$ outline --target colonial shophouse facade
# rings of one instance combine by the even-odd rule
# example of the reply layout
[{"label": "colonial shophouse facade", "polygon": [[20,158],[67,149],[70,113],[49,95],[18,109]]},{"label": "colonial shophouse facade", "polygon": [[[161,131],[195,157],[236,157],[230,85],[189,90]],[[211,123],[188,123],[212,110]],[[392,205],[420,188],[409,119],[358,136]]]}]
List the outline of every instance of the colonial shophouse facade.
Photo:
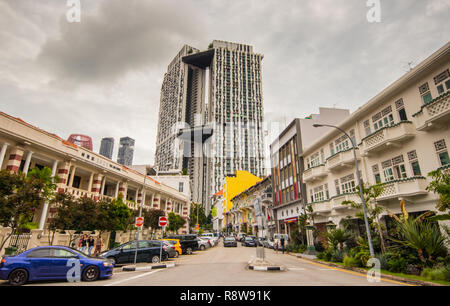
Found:
[{"label": "colonial shophouse facade", "polygon": [[[365,104],[337,126],[342,129],[349,135],[357,146],[356,152],[362,179],[367,184],[383,183],[384,191],[377,200],[377,204],[396,214],[400,212],[400,200],[405,200],[407,212],[415,214],[427,211],[436,211],[436,201],[438,196],[425,190],[431,180],[427,173],[437,169],[449,169],[450,165],[449,152],[450,138],[450,42]],[[313,207],[315,225],[324,229],[326,224],[331,222],[335,225],[340,225],[343,218],[355,215],[356,211],[341,203],[346,199],[361,203],[355,191],[358,184],[355,174],[354,160],[351,141],[336,129],[332,129],[303,151],[304,168],[303,181],[306,185],[307,201]],[[383,220],[389,219],[385,210]]]},{"label": "colonial shophouse facade", "polygon": [[276,228],[273,216],[272,193],[272,187],[271,176],[267,176],[261,181],[250,187],[237,195],[231,199],[233,206],[229,212],[231,216],[232,228],[237,232],[243,232],[251,230],[252,235],[259,237],[272,237],[275,232]]},{"label": "colonial shophouse facade", "polygon": [[[189,197],[175,189],[165,185],[128,167],[121,165],[101,155],[79,146],[72,144],[54,134],[49,133],[27,123],[22,120],[0,112],[0,162],[1,170],[5,169],[14,172],[21,171],[26,173],[34,167],[50,167],[53,176],[57,175],[60,179],[57,188],[58,192],[66,192],[76,197],[87,197],[97,200],[107,198],[115,198],[121,193],[128,207],[135,210],[140,208],[141,201],[144,209],[154,208],[163,210],[167,213],[174,212],[185,218],[189,217]],[[39,223],[39,229],[45,229],[49,219],[54,211],[52,207],[45,206],[36,213],[34,221]],[[182,233],[189,233],[188,222],[187,221]]]}]

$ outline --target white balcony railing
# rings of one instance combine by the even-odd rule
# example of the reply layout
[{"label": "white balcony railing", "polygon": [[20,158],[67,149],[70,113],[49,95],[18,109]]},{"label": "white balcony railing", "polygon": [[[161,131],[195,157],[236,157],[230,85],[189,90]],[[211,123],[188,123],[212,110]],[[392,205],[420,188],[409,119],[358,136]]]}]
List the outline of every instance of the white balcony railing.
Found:
[{"label": "white balcony railing", "polygon": [[413,177],[411,178],[403,179],[390,182],[384,184],[384,189],[382,193],[377,200],[379,201],[390,200],[388,199],[411,197],[419,195],[424,195],[428,193],[427,189],[427,180],[423,177]]},{"label": "white balcony railing", "polygon": [[[352,148],[347,150],[339,152],[329,157],[326,161],[326,170],[331,172],[335,172],[340,171],[345,168],[353,167],[354,165],[354,157],[353,150]],[[357,160],[360,160],[361,158],[359,150],[356,150],[356,156]]]},{"label": "white balcony railing", "polygon": [[305,182],[309,182],[320,179],[327,176],[328,174],[327,170],[326,169],[325,164],[321,164],[321,165],[311,168],[308,169],[303,172],[303,181]]},{"label": "white balcony railing", "polygon": [[450,121],[450,91],[449,91],[428,103],[423,105],[419,111],[413,115],[414,121],[415,121],[416,129],[420,131],[433,129],[434,128],[438,128],[444,125],[447,125]]},{"label": "white balcony railing", "polygon": [[384,150],[389,146],[398,147],[404,142],[412,138],[415,134],[415,130],[412,122],[408,121],[402,121],[394,125],[385,127],[370,135],[363,138],[361,146],[363,154],[366,154],[379,151]]}]

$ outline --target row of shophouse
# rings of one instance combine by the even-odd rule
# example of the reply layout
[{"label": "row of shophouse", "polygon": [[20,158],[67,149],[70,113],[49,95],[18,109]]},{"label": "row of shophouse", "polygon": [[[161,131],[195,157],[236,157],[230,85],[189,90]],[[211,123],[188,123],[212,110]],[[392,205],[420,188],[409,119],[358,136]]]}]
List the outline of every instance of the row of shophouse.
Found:
[{"label": "row of shophouse", "polygon": [[[173,212],[187,219],[189,215],[190,203],[190,196],[181,190],[173,188],[137,171],[117,163],[101,155],[71,143],[51,133],[47,132],[10,115],[0,112],[0,169],[14,172],[21,171],[26,174],[29,170],[35,167],[41,168],[46,167],[52,169],[52,176],[58,176],[57,191],[69,193],[75,197],[88,197],[97,201],[106,198],[112,199],[121,194],[127,206],[133,210],[138,210],[142,204],[143,209],[160,209],[168,213]],[[39,224],[40,230],[46,230],[46,225],[52,217],[55,209],[46,204],[36,213],[33,221]],[[189,233],[188,221],[180,232]]]},{"label": "row of shophouse", "polygon": [[[399,215],[401,199],[405,201],[408,212],[414,215],[427,211],[436,211],[437,195],[426,190],[431,180],[427,173],[439,169],[450,171],[449,147],[450,143],[450,43],[448,43],[352,113],[344,109],[320,108],[320,114],[314,114],[304,119],[297,118],[290,123],[270,146],[271,174],[250,187],[243,187],[231,197],[231,204],[223,208],[222,224],[217,229],[239,232],[251,230],[254,235],[270,237],[275,233],[291,233],[306,205],[311,205],[315,227],[326,232],[327,225],[341,226],[343,219],[349,217],[363,229],[362,222],[354,216],[357,210],[341,203],[347,200],[361,201],[356,192],[357,183],[352,142],[355,146],[361,178],[366,185],[383,184],[384,191],[377,199],[377,204],[383,207],[382,222],[388,225],[389,216],[387,210]],[[336,127],[314,127],[315,124],[328,124]],[[223,195],[215,197],[216,202],[225,202]]]}]

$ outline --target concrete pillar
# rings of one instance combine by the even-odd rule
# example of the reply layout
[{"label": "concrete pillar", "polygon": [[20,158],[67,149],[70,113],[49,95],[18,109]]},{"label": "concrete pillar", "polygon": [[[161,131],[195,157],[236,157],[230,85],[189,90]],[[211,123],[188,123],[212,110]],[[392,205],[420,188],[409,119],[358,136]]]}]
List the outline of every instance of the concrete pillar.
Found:
[{"label": "concrete pillar", "polygon": [[18,147],[16,147],[11,150],[8,162],[6,167],[6,171],[7,170],[11,172],[16,172],[19,170],[23,155],[24,151],[22,148]]},{"label": "concrete pillar", "polygon": [[119,186],[119,193],[122,194],[122,197],[125,202],[127,195],[128,183],[126,182],[121,182]]},{"label": "concrete pillar", "polygon": [[119,193],[119,188],[120,182],[119,180],[116,184],[116,186],[114,198],[117,198]]},{"label": "concrete pillar", "polygon": [[106,181],[106,176],[103,176],[102,183],[100,191],[100,196],[102,196],[104,194]]},{"label": "concrete pillar", "polygon": [[31,159],[33,152],[31,151],[29,151],[27,155],[23,170],[23,172],[26,176],[27,175],[31,161]]},{"label": "concrete pillar", "polygon": [[316,252],[315,248],[314,243],[313,231],[314,227],[310,225],[308,225],[306,226],[307,244],[307,251],[304,253],[309,254],[315,254]]},{"label": "concrete pillar", "polygon": [[102,174],[94,174],[92,187],[91,187],[90,191],[92,192],[94,196],[94,200],[97,201],[99,200],[100,193],[102,184],[102,180],[103,176]]},{"label": "concrete pillar", "polygon": [[76,169],[77,168],[76,166],[72,166],[72,170],[70,175],[70,179],[68,185],[68,187],[73,187],[73,183]]},{"label": "concrete pillar", "polygon": [[70,165],[68,162],[63,162],[58,168],[57,173],[58,178],[59,176],[60,181],[58,185],[58,192],[64,192],[67,185],[67,181],[69,173]]},{"label": "concrete pillar", "polygon": [[[41,214],[39,225],[39,229],[42,230],[44,229],[45,221],[46,220],[49,203],[46,201],[44,204]],[[52,177],[55,177],[56,175],[58,160],[55,160],[53,164],[52,171]]]},{"label": "concrete pillar", "polygon": [[161,196],[159,194],[155,194],[153,198],[153,208],[160,209],[161,209],[161,205],[160,205],[161,200]]},{"label": "concrete pillar", "polygon": [[6,155],[6,151],[8,146],[8,143],[4,143],[2,146],[2,148],[0,152],[0,169],[1,171],[2,167],[5,155]]},{"label": "concrete pillar", "polygon": [[167,203],[166,206],[166,211],[169,212],[167,213],[172,212],[172,200],[170,199],[168,199],[166,203]]},{"label": "concrete pillar", "polygon": [[87,189],[90,194],[92,191],[93,181],[94,177],[94,173],[92,172],[90,176],[88,187],[88,189]]}]

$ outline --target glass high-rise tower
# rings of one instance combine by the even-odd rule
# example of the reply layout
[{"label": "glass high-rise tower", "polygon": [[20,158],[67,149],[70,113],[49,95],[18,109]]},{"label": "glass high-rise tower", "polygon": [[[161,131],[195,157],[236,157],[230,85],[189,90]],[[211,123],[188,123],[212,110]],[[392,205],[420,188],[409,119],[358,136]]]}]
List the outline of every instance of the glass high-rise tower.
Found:
[{"label": "glass high-rise tower", "polygon": [[[259,177],[265,174],[264,163],[263,110],[261,67],[263,55],[253,52],[253,47],[249,45],[214,40],[204,52],[192,47],[185,45],[170,64],[162,85],[161,94],[155,164],[160,171],[181,171],[185,168],[191,177],[192,200],[207,205],[210,201],[210,197],[223,187],[225,176],[234,174],[236,170],[246,170]],[[178,129],[185,127],[197,127],[205,125],[213,129],[213,134],[203,146],[205,156],[193,154],[195,142],[186,143],[177,137]]]},{"label": "glass high-rise tower", "polygon": [[114,146],[114,138],[110,137],[104,137],[106,138],[102,138],[100,147],[99,154],[106,157],[110,159],[112,159],[113,150]]}]

